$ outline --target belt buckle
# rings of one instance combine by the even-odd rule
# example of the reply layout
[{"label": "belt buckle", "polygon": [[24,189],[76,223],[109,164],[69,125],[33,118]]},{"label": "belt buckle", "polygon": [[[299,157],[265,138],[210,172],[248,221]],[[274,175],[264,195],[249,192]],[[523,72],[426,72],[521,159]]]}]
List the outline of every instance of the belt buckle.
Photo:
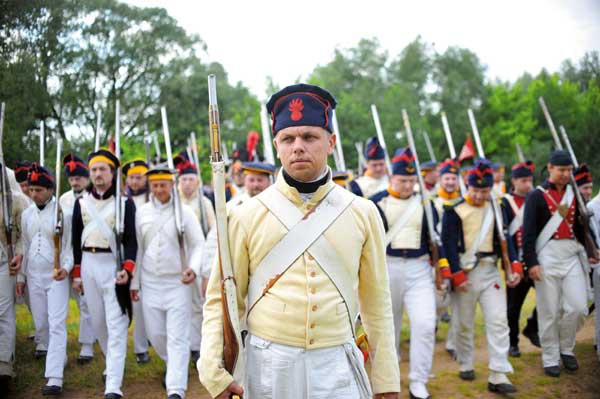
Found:
[{"label": "belt buckle", "polygon": [[92,247],[91,250],[92,253],[96,253],[96,248],[94,247]]}]

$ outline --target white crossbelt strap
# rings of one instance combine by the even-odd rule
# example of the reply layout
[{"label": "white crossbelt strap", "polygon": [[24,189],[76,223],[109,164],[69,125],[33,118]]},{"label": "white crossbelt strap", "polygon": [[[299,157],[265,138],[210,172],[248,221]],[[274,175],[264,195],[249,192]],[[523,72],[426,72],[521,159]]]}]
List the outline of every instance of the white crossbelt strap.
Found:
[{"label": "white crossbelt strap", "polygon": [[504,196],[507,200],[512,209],[512,210],[515,215],[509,226],[509,234],[512,236],[516,234],[519,231],[523,224],[523,219],[525,204],[520,209],[517,205],[513,197],[508,194]]},{"label": "white crossbelt strap", "polygon": [[346,305],[351,326],[353,318],[357,311],[357,307],[351,278],[347,273],[347,269],[341,262],[341,258],[323,234],[331,225],[348,207],[356,197],[339,186],[334,186],[315,208],[304,215],[292,202],[273,186],[256,197],[289,231],[269,252],[262,260],[250,279],[248,293],[249,312],[266,293],[265,289],[272,280],[277,280],[305,251],[310,254],[328,276],[339,292]]},{"label": "white crossbelt strap", "polygon": [[159,220],[155,220],[145,234],[143,234],[143,249],[146,250],[150,246],[160,230],[169,223],[174,216],[174,212],[167,212],[160,215],[158,219]]},{"label": "white crossbelt strap", "polygon": [[[476,255],[479,251],[480,248],[483,243],[484,239],[492,226],[491,226],[494,218],[493,212],[493,208],[490,204],[487,208],[483,220],[481,227],[473,243],[468,252],[463,256],[464,262],[461,261],[462,269],[468,271],[474,268],[476,264]],[[493,197],[492,200],[496,200]]]},{"label": "white crossbelt strap", "polygon": [[410,202],[404,211],[399,217],[395,224],[390,228],[386,234],[385,239],[385,246],[387,247],[397,234],[407,225],[411,218],[410,217],[416,210],[420,204],[421,200],[421,195],[415,195],[411,197]]},{"label": "white crossbelt strap", "polygon": [[89,196],[85,196],[80,200],[85,201],[86,210],[89,212],[91,220],[84,228],[82,234],[81,245],[83,246],[92,231],[98,228],[108,241],[112,253],[116,256],[117,252],[115,234],[106,222],[106,218],[114,209],[112,205],[108,205],[103,208],[101,212],[98,211],[94,204],[89,198]]},{"label": "white crossbelt strap", "polygon": [[[545,246],[550,240],[564,219],[560,213],[557,208],[552,215],[538,236],[536,240],[536,252],[539,253]],[[572,202],[574,198],[574,193],[571,186],[567,184],[566,191],[561,201],[560,205],[569,206]],[[543,187],[539,186],[538,189],[544,193],[544,194],[549,195]]]}]

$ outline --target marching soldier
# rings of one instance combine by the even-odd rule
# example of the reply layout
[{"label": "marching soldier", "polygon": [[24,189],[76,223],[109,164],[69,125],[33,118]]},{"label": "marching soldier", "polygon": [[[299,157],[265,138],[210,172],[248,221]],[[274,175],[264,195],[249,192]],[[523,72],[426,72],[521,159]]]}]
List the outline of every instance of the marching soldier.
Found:
[{"label": "marching soldier", "polygon": [[[15,177],[17,182],[20,186],[22,193],[26,195],[29,200],[28,177],[31,166],[31,162],[25,160],[23,161],[17,161],[16,166],[14,172]],[[28,202],[31,204],[31,201]]]},{"label": "marching soldier", "polygon": [[[560,362],[567,371],[573,372],[578,369],[578,363],[574,355],[574,350],[577,327],[587,312],[587,293],[584,266],[587,259],[583,245],[583,227],[578,219],[577,201],[569,181],[573,166],[569,153],[563,150],[555,150],[550,156],[547,167],[549,174],[548,179],[527,197],[525,205],[523,240],[523,254],[529,277],[534,281],[536,291],[539,331],[542,350],[542,360],[545,373],[553,377],[560,377]],[[597,259],[591,259],[591,263],[597,263]]]},{"label": "marching soldier", "polygon": [[115,234],[116,171],[120,161],[111,153],[103,148],[88,155],[88,162],[92,183],[91,190],[76,201],[74,206],[72,232],[74,264],[74,276],[83,278],[81,282],[73,281],[74,289],[85,293],[95,335],[106,358],[105,379],[105,399],[117,399],[122,397],[121,385],[124,371],[127,343],[127,333],[129,322],[127,311],[130,304],[126,303],[129,298],[118,297],[116,284],[126,287],[135,266],[137,246],[135,231],[135,205],[131,199],[118,199],[125,203],[123,215],[124,234],[122,240],[124,252],[122,270],[117,272],[116,260],[118,251]]},{"label": "marching soldier", "polygon": [[[372,398],[373,394],[364,367],[362,354],[353,341],[353,322],[360,302],[361,319],[370,337],[373,391],[379,397],[396,398],[399,391],[399,370],[395,350],[388,277],[384,254],[384,230],[375,204],[351,194],[331,181],[331,172],[327,165],[327,156],[333,152],[336,138],[332,133],[332,111],[336,103],[329,93],[316,86],[302,84],[290,86],[273,95],[266,107],[272,118],[274,142],[282,167],[274,185],[229,211],[228,230],[241,319],[247,313],[248,336],[245,341],[247,379],[243,389],[223,367],[223,335],[220,272],[216,261],[210,278],[205,308],[204,337],[198,368],[200,379],[213,398],[228,398],[230,394],[244,394],[244,398],[298,398],[321,397]],[[263,291],[264,286],[270,279],[277,280]]]},{"label": "marching soldier", "polygon": [[389,182],[385,159],[385,152],[377,137],[373,137],[368,140],[365,150],[366,169],[363,175],[350,182],[350,191],[355,194],[362,197],[369,198],[375,194],[387,188]]},{"label": "marching soldier", "polygon": [[583,198],[586,203],[592,199],[593,193],[593,183],[590,171],[587,164],[580,164],[579,167],[574,170],[573,174],[579,190]]},{"label": "marching soldier", "polygon": [[[148,166],[144,160],[140,159],[135,159],[122,165],[122,171],[126,178],[126,196],[132,199],[137,209],[141,208],[148,200],[149,196],[147,182],[145,174],[148,170]],[[139,300],[132,302],[133,318],[134,351],[137,364],[143,364],[147,363],[151,360],[148,351],[148,339],[143,316],[142,305],[143,300],[141,294]]]},{"label": "marching soldier", "polygon": [[[600,247],[600,193],[586,204],[592,216],[590,222],[591,228],[595,235],[596,241],[596,245]],[[600,264],[596,263],[597,264],[591,263],[592,270],[592,280],[594,299],[595,306],[600,305]],[[600,362],[600,312],[596,309],[595,316],[596,348],[598,359]],[[590,182],[591,180],[591,174],[590,176]]]},{"label": "marching soldier", "polygon": [[[10,213],[13,226],[11,233],[12,249],[12,260],[8,256],[11,252],[8,247],[8,242],[5,228],[0,228],[0,392],[7,390],[10,382],[15,375],[13,368],[16,332],[15,295],[15,284],[16,276],[21,268],[22,256],[21,223],[22,212],[29,206],[30,199],[11,187],[11,205]],[[5,202],[0,202],[1,209]],[[0,213],[0,218],[3,218],[3,213]]]},{"label": "marching soldier", "polygon": [[[449,158],[440,163],[438,168],[439,180],[439,187],[433,200],[438,215],[442,215],[444,211],[444,206],[452,206],[458,203],[461,199],[461,193],[459,187],[459,181],[460,165],[458,161]],[[445,313],[447,318],[447,312],[448,304],[450,307],[452,316],[450,319],[445,345],[445,349],[452,358],[456,360],[456,331],[458,320],[456,303],[455,298],[458,293],[451,291],[445,299],[443,294],[436,291],[436,306],[441,319]],[[441,216],[437,228],[441,232]]]},{"label": "marching soldier", "polygon": [[137,266],[130,293],[134,302],[139,302],[141,292],[144,297],[142,308],[150,341],[157,353],[167,364],[165,382],[168,399],[182,399],[187,389],[188,369],[190,354],[190,327],[191,309],[190,304],[192,293],[191,284],[199,274],[204,240],[200,225],[192,209],[186,205],[182,205],[182,221],[185,233],[185,249],[186,259],[182,259],[178,242],[174,205],[174,200],[171,195],[174,185],[174,172],[165,167],[152,169],[146,172],[152,194],[151,200],[136,210],[136,235],[138,242]]},{"label": "marching soldier", "polygon": [[[486,159],[479,159],[468,173],[468,191],[466,197],[453,206],[447,207],[444,213],[442,238],[445,252],[452,271],[452,283],[457,292],[456,305],[458,309],[458,319],[456,345],[457,349],[457,359],[460,365],[460,378],[464,380],[475,380],[474,361],[473,331],[476,306],[479,302],[484,316],[488,347],[490,373],[488,379],[488,391],[503,393],[517,392],[515,388],[505,374],[514,372],[508,359],[509,341],[509,332],[506,309],[506,294],[502,287],[501,277],[497,267],[499,243],[495,230],[494,212],[490,201],[495,199],[491,195],[493,183],[492,167]],[[511,287],[519,283],[522,267],[519,262],[510,236],[507,236],[509,255],[516,278],[506,281]]]},{"label": "marching soldier", "polygon": [[[533,190],[533,174],[536,166],[530,161],[515,164],[511,169],[512,191],[503,196],[502,203],[507,215],[508,232],[512,236],[520,261],[522,261],[523,221],[524,207],[526,196]],[[521,310],[530,288],[535,287],[530,279],[526,278],[513,288],[507,286],[507,314],[510,333],[510,341],[509,356],[518,358],[521,354],[518,344],[520,331],[519,324]],[[532,344],[539,347],[537,314],[535,309],[522,333],[529,338]]]},{"label": "marching soldier", "polygon": [[436,193],[438,188],[439,173],[437,167],[438,167],[438,163],[434,161],[426,161],[421,164],[421,171],[428,194],[433,197]]},{"label": "marching soldier", "polygon": [[[59,202],[64,214],[72,215],[75,202],[78,198],[82,196],[86,188],[89,184],[89,171],[86,163],[74,154],[70,153],[63,156],[63,167],[71,189],[60,196]],[[78,340],[81,345],[80,353],[77,360],[78,364],[83,365],[89,363],[93,359],[95,338],[85,295],[81,295],[73,289],[71,283],[70,293],[70,297],[74,299],[78,306],[80,315]],[[80,277],[74,278],[70,276],[72,281],[81,281]]]},{"label": "marching soldier", "polygon": [[[414,156],[409,148],[397,150],[392,162],[392,173],[388,189],[374,195],[371,199],[377,206],[383,221],[386,232],[385,239],[394,324],[396,352],[400,360],[400,339],[404,307],[408,315],[410,324],[410,398],[430,398],[426,386],[432,366],[435,339],[436,317],[435,288],[431,269],[426,216],[422,204],[421,195],[413,193],[417,180]],[[450,278],[447,260],[443,259],[446,277]],[[434,218],[434,224],[437,224],[437,213],[432,203],[432,211]]]},{"label": "marching soldier", "polygon": [[54,196],[54,179],[47,169],[34,163],[31,166],[28,181],[31,197],[34,203],[23,212],[21,220],[22,236],[24,259],[17,285],[17,295],[23,295],[26,281],[29,293],[31,310],[38,340],[36,352],[41,350],[46,356],[45,376],[49,380],[42,390],[42,395],[57,395],[62,392],[63,372],[66,361],[67,336],[66,321],[68,311],[69,285],[68,275],[73,266],[70,223],[71,214],[63,210],[62,219],[63,231],[60,243],[60,256],[59,265],[54,265],[54,245],[53,240],[55,232],[54,218],[57,202]]},{"label": "marching soldier", "polygon": [[[215,221],[214,209],[210,200],[203,195],[200,196],[199,188],[200,182],[197,175],[198,171],[197,167],[181,154],[174,158],[174,164],[178,172],[178,188],[181,202],[192,208],[199,222],[202,223],[202,215],[200,209],[200,201],[203,201],[205,211],[209,230],[213,228]],[[196,364],[199,357],[202,338],[203,308],[204,302],[204,298],[202,294],[202,281],[195,281],[192,285],[192,308],[190,342],[191,360],[193,364]]]}]

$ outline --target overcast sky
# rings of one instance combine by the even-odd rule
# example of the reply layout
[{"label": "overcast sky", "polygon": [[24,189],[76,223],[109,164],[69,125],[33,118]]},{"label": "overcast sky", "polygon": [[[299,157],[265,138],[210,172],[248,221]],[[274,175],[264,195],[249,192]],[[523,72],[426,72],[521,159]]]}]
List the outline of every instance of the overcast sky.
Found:
[{"label": "overcast sky", "polygon": [[211,1],[185,0],[127,0],[131,5],[164,7],[187,31],[199,34],[208,47],[208,61],[216,61],[223,64],[232,82],[241,81],[263,100],[266,96],[266,77],[270,75],[278,85],[284,86],[309,75],[316,65],[329,63],[336,48],[352,47],[362,38],[376,37],[392,57],[420,34],[425,42],[434,43],[436,51],[442,52],[449,46],[455,45],[472,49],[487,68],[487,77],[491,79],[514,80],[525,71],[536,74],[544,67],[551,71],[557,70],[563,60],[570,58],[577,61],[586,51],[600,50],[600,0],[531,0],[475,1],[463,0],[441,1],[419,0],[404,1],[306,0],[268,0],[264,1],[224,0]]}]

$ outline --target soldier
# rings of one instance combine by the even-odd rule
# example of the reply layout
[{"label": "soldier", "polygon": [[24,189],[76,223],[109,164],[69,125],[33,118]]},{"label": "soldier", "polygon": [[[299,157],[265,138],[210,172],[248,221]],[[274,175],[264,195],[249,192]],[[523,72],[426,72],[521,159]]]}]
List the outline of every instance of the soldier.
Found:
[{"label": "soldier", "polygon": [[437,169],[438,163],[434,161],[426,161],[421,164],[421,171],[424,181],[427,190],[429,195],[432,196],[436,194],[438,186],[439,173]]},{"label": "soldier", "polygon": [[[377,205],[387,233],[385,239],[394,324],[396,352],[400,361],[400,339],[404,307],[408,315],[410,324],[410,386],[409,390],[410,398],[430,398],[426,385],[431,371],[435,339],[436,318],[435,289],[430,258],[429,241],[426,216],[422,204],[421,195],[413,193],[417,180],[414,156],[409,148],[397,150],[392,161],[392,173],[388,189],[375,195],[370,199]],[[451,278],[447,260],[442,259],[446,277]],[[432,211],[435,225],[438,217],[432,202]]]},{"label": "soldier", "polygon": [[[147,179],[145,175],[148,170],[148,166],[144,160],[140,159],[135,159],[122,165],[122,171],[126,178],[126,196],[132,199],[137,209],[141,208],[148,200],[148,192]],[[139,300],[132,302],[133,318],[134,351],[137,364],[146,364],[151,360],[148,351],[148,340],[143,317],[142,304],[143,300],[141,294]]]},{"label": "soldier", "polygon": [[[30,171],[31,166],[31,162],[24,160],[26,161],[17,161],[15,171],[14,169],[14,174],[17,182],[20,186],[23,194],[24,194],[29,198],[28,180],[28,176]],[[31,201],[28,202],[31,204]]]},{"label": "soldier", "polygon": [[[282,167],[275,184],[260,194],[231,209],[227,223],[241,318],[247,313],[248,335],[245,341],[247,379],[244,390],[223,367],[223,338],[220,272],[216,261],[209,282],[203,330],[205,335],[198,367],[200,379],[213,398],[228,398],[230,394],[244,394],[244,398],[298,398],[321,397],[373,398],[362,355],[353,340],[353,323],[359,303],[362,321],[368,333],[371,346],[373,391],[377,397],[396,398],[399,391],[399,370],[395,350],[388,277],[385,263],[383,226],[375,205],[367,200],[354,196],[331,181],[331,172],[327,165],[327,156],[333,153],[336,137],[332,132],[332,111],[336,103],[329,93],[316,86],[301,84],[288,87],[272,96],[267,106],[272,118],[274,142]],[[278,280],[261,296],[263,284],[280,273]],[[298,220],[310,217],[310,221],[292,227]],[[313,230],[311,234],[303,230],[308,222]],[[276,262],[263,263],[265,257]],[[325,201],[329,206],[320,208]]]},{"label": "soldier", "polygon": [[129,321],[127,313],[130,303],[125,302],[130,299],[117,295],[118,285],[129,291],[127,284],[135,266],[137,246],[135,231],[135,205],[131,199],[119,199],[124,205],[123,218],[124,232],[122,240],[124,252],[122,270],[117,272],[116,256],[118,251],[115,235],[116,171],[120,161],[111,153],[103,148],[88,155],[88,162],[92,183],[91,190],[77,200],[74,205],[72,232],[74,264],[74,276],[83,278],[81,282],[73,281],[74,289],[85,293],[95,335],[106,358],[106,367],[102,377],[105,381],[105,399],[117,399],[122,397],[121,385],[123,377],[127,345],[127,333]]},{"label": "soldier", "polygon": [[[499,244],[495,229],[494,213],[490,201],[493,183],[492,167],[486,159],[478,159],[473,167],[468,173],[468,191],[466,196],[455,205],[446,208],[443,218],[442,238],[445,252],[452,271],[452,283],[457,292],[456,303],[458,310],[458,319],[456,345],[458,361],[460,365],[460,378],[464,380],[475,380],[474,363],[473,331],[476,305],[480,304],[484,317],[488,346],[490,374],[488,380],[488,390],[492,392],[505,393],[517,392],[505,374],[514,372],[508,359],[509,341],[509,332],[506,309],[506,292],[501,288],[502,281],[497,266]],[[507,236],[509,255],[515,276],[513,280],[507,280],[508,286],[515,286],[519,282],[523,267],[517,260],[517,256],[510,236]]]},{"label": "soldier", "polygon": [[[596,245],[600,248],[600,193],[587,203],[587,207],[591,214],[590,226],[596,237]],[[591,263],[592,270],[592,280],[594,299],[595,306],[600,305],[600,264],[596,263],[597,264]],[[595,316],[596,348],[598,359],[600,362],[600,312],[596,309]],[[590,174],[589,180],[592,179]]]},{"label": "soldier", "polygon": [[500,163],[493,163],[492,166],[494,179],[494,183],[493,190],[499,198],[500,197],[507,192],[506,185],[504,181],[505,173],[505,168],[504,164]]},{"label": "soldier", "polygon": [[137,266],[130,293],[134,302],[139,302],[141,292],[144,296],[142,307],[150,341],[157,353],[167,364],[165,383],[168,399],[182,399],[187,389],[188,369],[190,354],[190,325],[191,309],[190,304],[192,292],[191,285],[199,274],[204,240],[200,225],[192,209],[182,204],[181,218],[185,233],[185,251],[186,259],[181,259],[172,193],[174,186],[174,172],[165,167],[158,167],[146,172],[152,194],[151,200],[136,210],[136,235],[138,242]]},{"label": "soldier", "polygon": [[579,167],[574,170],[573,174],[579,190],[583,198],[586,203],[592,199],[593,193],[593,183],[590,171],[587,164],[580,164]]},{"label": "soldier", "polygon": [[[521,262],[523,253],[522,248],[523,221],[524,205],[526,197],[533,189],[533,174],[535,170],[535,165],[530,161],[525,161],[514,165],[511,169],[511,176],[512,188],[511,192],[504,195],[502,199],[502,204],[507,214],[508,232],[512,237]],[[510,342],[509,355],[512,357],[520,357],[521,353],[518,345],[520,332],[519,323],[521,310],[524,302],[530,289],[534,287],[533,283],[529,278],[524,278],[515,288],[507,287],[507,314],[510,333]],[[528,320],[527,324],[522,334],[529,338],[532,344],[539,347],[538,329],[537,320],[537,313],[535,309],[532,315]]]},{"label": "soldier", "polygon": [[[0,347],[0,391],[6,391],[14,375],[13,365],[16,333],[15,296],[15,282],[16,276],[20,269],[22,260],[21,221],[22,212],[29,206],[29,198],[11,187],[11,195],[6,197],[11,199],[11,206],[10,213],[13,226],[11,234],[13,255],[9,260],[9,254],[6,230],[0,227]],[[0,213],[0,218],[3,218],[3,213]],[[4,203],[0,202],[1,209]],[[4,172],[0,168],[0,173]]]},{"label": "soldier", "polygon": [[[569,153],[563,150],[556,150],[551,153],[547,166],[550,177],[527,197],[525,205],[523,243],[523,255],[529,276],[535,283],[543,367],[546,374],[553,377],[559,377],[561,361],[566,371],[575,372],[578,368],[578,363],[574,355],[576,331],[581,320],[587,313],[587,298],[586,279],[583,263],[588,261],[583,246],[583,227],[578,219],[577,201],[569,181],[573,166]],[[590,259],[591,263],[597,263],[597,259]]]},{"label": "soldier", "polygon": [[[459,181],[460,165],[458,161],[449,158],[440,163],[438,168],[439,180],[439,187],[433,200],[438,215],[442,215],[444,211],[444,205],[449,206],[453,206],[461,200],[461,195],[459,187]],[[446,352],[454,359],[456,359],[456,331],[458,320],[456,303],[455,298],[457,293],[452,291],[448,294],[436,292],[436,306],[438,311],[438,315],[441,320],[448,319],[447,309],[449,304],[452,316],[449,321],[449,325],[445,345]],[[441,217],[437,227],[441,232]]]},{"label": "soldier", "polygon": [[[64,214],[72,215],[75,202],[84,192],[89,183],[89,171],[87,165],[78,157],[74,154],[70,153],[63,156],[63,166],[71,189],[60,196],[59,202]],[[81,295],[73,289],[71,283],[70,293],[70,297],[74,299],[79,309],[80,316],[78,341],[81,345],[80,352],[77,361],[78,364],[83,365],[89,363],[93,359],[95,338],[85,295]],[[71,282],[76,280],[80,282],[80,277],[73,277],[71,269]]]},{"label": "soldier", "polygon": [[[202,200],[206,214],[209,231],[213,228],[215,221],[214,209],[210,200],[203,195],[200,198],[198,172],[197,167],[188,160],[182,153],[174,158],[174,164],[178,172],[178,187],[180,198],[183,204],[189,205],[194,212],[199,222],[202,223],[202,215],[200,209],[200,200]],[[200,349],[202,337],[203,308],[204,302],[204,298],[202,294],[202,281],[199,279],[192,284],[192,306],[190,342],[191,360],[194,365],[196,364],[200,354]]]},{"label": "soldier", "polygon": [[63,372],[66,361],[67,334],[66,323],[70,285],[68,275],[73,266],[70,223],[71,215],[68,210],[63,210],[61,220],[63,232],[60,242],[60,257],[58,265],[54,265],[54,260],[55,209],[57,202],[54,196],[54,179],[47,169],[34,163],[31,167],[28,180],[31,197],[34,203],[23,212],[21,219],[23,250],[24,255],[22,268],[18,278],[17,295],[23,296],[26,280],[30,298],[30,306],[38,339],[36,352],[42,352],[46,357],[45,377],[49,380],[42,390],[42,395],[57,395],[62,392]]},{"label": "soldier", "polygon": [[385,159],[385,152],[383,148],[376,137],[373,137],[368,140],[365,151],[366,165],[366,169],[363,175],[350,182],[350,191],[359,196],[369,198],[375,194],[387,188],[389,182]]}]

